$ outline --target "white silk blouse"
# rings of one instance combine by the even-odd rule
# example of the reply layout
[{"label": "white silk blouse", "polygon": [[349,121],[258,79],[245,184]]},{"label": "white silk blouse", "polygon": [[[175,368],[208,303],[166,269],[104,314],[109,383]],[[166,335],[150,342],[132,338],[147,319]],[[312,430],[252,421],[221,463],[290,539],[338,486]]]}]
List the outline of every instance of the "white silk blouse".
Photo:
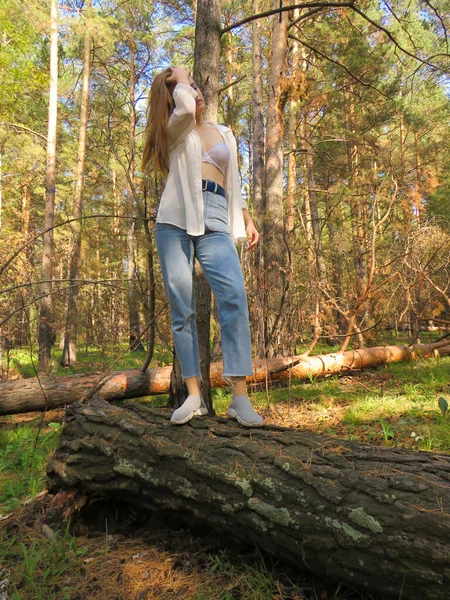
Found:
[{"label": "white silk blouse", "polygon": [[[173,92],[175,108],[168,122],[169,162],[169,172],[165,188],[162,195],[156,220],[157,223],[171,224],[186,230],[188,234],[194,236],[203,235],[205,231],[201,168],[202,152],[200,137],[194,129],[197,92],[190,85],[178,83]],[[211,123],[218,129],[230,151],[230,160],[225,173],[224,185],[228,206],[228,217],[230,233],[237,243],[246,239],[245,225],[242,210],[248,207],[241,194],[241,186],[237,160],[237,145],[236,140],[230,128],[222,125]]]}]

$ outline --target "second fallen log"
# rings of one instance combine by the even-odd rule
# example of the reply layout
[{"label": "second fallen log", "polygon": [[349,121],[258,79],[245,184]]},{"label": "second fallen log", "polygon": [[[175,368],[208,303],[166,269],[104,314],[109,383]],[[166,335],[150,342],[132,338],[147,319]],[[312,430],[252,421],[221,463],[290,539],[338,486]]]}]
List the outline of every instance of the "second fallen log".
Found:
[{"label": "second fallen log", "polygon": [[[130,370],[106,374],[96,373],[73,375],[66,377],[44,377],[10,381],[0,383],[0,415],[14,414],[56,408],[93,397],[109,401],[114,401],[151,395],[168,393],[172,367],[159,367],[142,372],[138,370]],[[450,345],[419,344],[412,349],[404,346],[386,346],[347,351],[341,354],[335,353],[307,357],[299,356],[253,361],[253,375],[247,378],[249,382],[265,382],[267,378],[274,381],[290,378],[308,380],[311,376],[315,377],[347,373],[359,369],[371,368],[390,363],[412,360],[418,356],[450,355]],[[210,375],[212,387],[225,386],[222,376],[222,362],[211,363]]]},{"label": "second fallen log", "polygon": [[76,404],[69,407],[59,447],[48,469],[51,491],[76,490],[90,501],[120,499],[143,510],[174,511],[178,517],[193,518],[219,531],[257,544],[263,549],[301,569],[308,569],[386,598],[417,600],[447,600],[450,596],[450,457],[445,455],[363,445],[324,437],[310,432],[274,427],[247,430],[223,419],[195,418],[187,426],[175,427],[169,423],[170,410],[152,408],[132,402],[124,409],[96,400],[91,406]]}]

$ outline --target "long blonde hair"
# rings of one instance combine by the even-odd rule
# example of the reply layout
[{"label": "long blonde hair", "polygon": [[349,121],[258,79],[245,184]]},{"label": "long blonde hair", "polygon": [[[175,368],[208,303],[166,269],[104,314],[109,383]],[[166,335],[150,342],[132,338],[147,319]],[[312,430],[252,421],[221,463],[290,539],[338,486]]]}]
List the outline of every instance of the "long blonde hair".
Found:
[{"label": "long blonde hair", "polygon": [[145,129],[145,141],[142,164],[142,168],[144,171],[150,162],[165,175],[167,175],[169,166],[169,157],[167,131],[167,124],[175,106],[172,94],[172,90],[167,86],[166,81],[172,73],[171,69],[167,68],[155,77],[152,84],[147,112],[147,121]]}]

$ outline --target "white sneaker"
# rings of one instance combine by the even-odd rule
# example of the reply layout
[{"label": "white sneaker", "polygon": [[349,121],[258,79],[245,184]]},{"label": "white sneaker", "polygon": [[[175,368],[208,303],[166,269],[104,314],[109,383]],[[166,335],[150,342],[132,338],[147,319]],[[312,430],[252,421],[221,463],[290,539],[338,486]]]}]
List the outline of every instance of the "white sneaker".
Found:
[{"label": "white sneaker", "polygon": [[208,410],[201,397],[199,396],[190,395],[180,407],[173,412],[170,421],[172,424],[179,425],[183,424],[191,420],[195,416],[203,416],[208,414]]},{"label": "white sneaker", "polygon": [[247,396],[234,396],[228,410],[228,416],[237,420],[242,425],[248,427],[259,427],[263,425],[263,417],[254,410]]}]

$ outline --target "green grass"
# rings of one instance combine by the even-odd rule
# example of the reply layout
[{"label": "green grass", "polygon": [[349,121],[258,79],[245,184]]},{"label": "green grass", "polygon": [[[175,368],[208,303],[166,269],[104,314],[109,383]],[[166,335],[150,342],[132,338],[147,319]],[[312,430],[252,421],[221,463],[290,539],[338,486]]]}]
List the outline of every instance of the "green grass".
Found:
[{"label": "green grass", "polygon": [[[90,346],[87,350],[85,345],[81,344],[78,349],[76,366],[66,367],[60,365],[62,351],[55,345],[52,350],[52,375],[59,376],[109,369],[114,362],[113,369],[117,371],[141,368],[146,358],[147,352],[127,352],[128,344],[124,341],[123,343],[101,347]],[[16,374],[24,378],[36,376],[35,368],[38,361],[38,349],[36,345],[31,348],[26,348],[10,350],[8,354],[11,375]],[[385,332],[373,341],[373,345],[409,345],[410,339],[403,333],[399,333],[397,337],[394,332]],[[151,367],[172,365],[172,354],[164,345],[156,343]],[[333,353],[339,349],[339,345],[331,346],[321,341],[313,348],[312,355]],[[433,341],[436,336],[432,333],[425,332],[421,337],[423,342]],[[295,354],[300,354],[304,351],[308,344],[296,343]],[[311,382],[315,382],[313,377]]]},{"label": "green grass", "polygon": [[222,600],[233,600],[237,598],[248,600],[273,600],[275,591],[277,591],[273,574],[268,568],[263,558],[257,550],[258,556],[254,564],[248,564],[244,563],[238,567],[231,562],[226,551],[220,550],[217,554],[209,555],[209,572],[227,576],[230,582],[226,589],[220,594],[215,593],[211,597],[211,587],[204,586],[204,589],[192,596],[188,596],[187,600],[209,600],[216,598]]},{"label": "green grass", "polygon": [[[71,600],[78,597],[76,579],[82,575],[82,557],[86,552],[87,548],[79,548],[76,537],[70,535],[68,526],[64,529],[47,530],[49,538],[41,535],[36,539],[34,532],[20,531],[15,529],[0,528],[0,568],[7,565],[10,572],[9,600]],[[36,442],[38,429],[35,422],[0,432],[0,514],[6,514],[19,507],[24,500],[31,499],[45,488],[46,480],[46,468],[49,458],[56,448],[61,428],[56,422],[42,429]]]},{"label": "green grass", "polygon": [[397,381],[405,385],[410,384],[408,389],[410,393],[423,392],[436,392],[443,391],[448,388],[450,379],[450,357],[438,357],[433,359],[422,360],[417,363],[396,363],[388,366],[386,370],[394,376]]},{"label": "green grass", "polygon": [[[400,363],[352,377],[320,379],[312,378],[308,382],[291,381],[292,386],[250,393],[256,408],[264,412],[267,419],[283,425],[289,408],[297,420],[288,424],[353,441],[420,450],[450,452],[450,415],[442,413],[438,403],[440,397],[445,397],[450,404],[450,356],[413,363]],[[87,551],[68,530],[57,531],[48,539],[41,535],[37,538],[32,532],[0,529],[0,565],[11,565],[13,570],[8,599],[13,600],[72,600],[81,598],[77,585],[83,577],[83,558]],[[37,427],[35,422],[31,424],[19,424],[14,428],[0,432],[0,514],[9,512],[41,491],[45,485],[45,468],[50,457],[57,445],[60,429],[57,425],[44,427],[35,446]],[[277,589],[273,573],[263,563],[237,565],[223,552],[211,555],[206,568],[219,577],[226,577],[230,581],[215,598],[231,600],[237,596],[253,600],[270,600]],[[214,389],[212,393],[215,411],[224,415],[231,397],[230,389]],[[117,368],[129,368],[140,365],[144,355],[126,355]],[[211,600],[211,589],[206,585],[189,600]],[[87,370],[92,370],[92,364],[101,364],[102,355],[89,353],[84,364]],[[156,396],[145,400],[153,406],[165,406],[168,396]],[[13,424],[14,416],[6,418]]]},{"label": "green grass", "polygon": [[[372,341],[367,339],[367,346],[375,347],[376,346],[403,345],[410,346],[412,339],[404,332],[386,331],[380,330]],[[343,339],[342,337],[338,339],[338,344],[330,345],[321,340],[315,346],[310,355],[327,354],[338,351]],[[435,332],[421,332],[420,339],[422,343],[432,343],[437,337]],[[309,344],[307,343],[297,343],[295,354],[301,354]],[[352,343],[357,344],[357,340],[353,337],[350,343],[348,349],[352,349]]]},{"label": "green grass", "polygon": [[[52,365],[51,374],[55,376],[65,376],[80,373],[86,373],[105,370],[112,367],[114,371],[137,369],[142,366],[147,356],[147,351],[127,352],[127,343],[105,349],[92,347],[87,351],[80,348],[77,353],[77,366],[63,367],[59,364],[62,357],[62,350],[55,347],[52,350]],[[35,377],[38,360],[38,349],[35,345],[31,350],[26,348],[9,351],[10,375],[15,373],[24,378]],[[156,345],[151,367],[172,365],[172,356],[165,346]]]},{"label": "green grass", "polygon": [[45,469],[50,455],[56,448],[59,435],[59,429],[53,428],[42,430],[35,446],[37,428],[32,425],[23,425],[13,429],[0,432],[0,514],[8,512],[18,506],[23,498],[33,497],[44,489],[46,480]]},{"label": "green grass", "polygon": [[68,526],[63,530],[49,531],[50,539],[42,537],[33,540],[29,531],[25,544],[16,530],[13,534],[4,530],[0,530],[0,565],[9,565],[10,573],[9,600],[23,600],[27,599],[40,600],[72,600],[80,597],[77,592],[77,580],[82,574],[83,563],[81,558],[87,553],[87,547],[79,548],[77,538],[71,535]]},{"label": "green grass", "polygon": [[[450,405],[450,356],[420,361],[416,363],[396,363],[375,371],[375,381],[368,377],[366,383],[364,371],[356,378],[339,379],[336,375],[326,380],[312,378],[308,382],[292,380],[290,387],[270,389],[268,395],[264,390],[251,394],[253,404],[257,410],[265,411],[270,407],[272,418],[282,406],[294,408],[301,413],[297,425],[313,429],[319,432],[351,440],[391,446],[407,447],[412,449],[450,452],[450,410],[444,417],[439,407],[439,398],[444,397]],[[226,389],[217,389],[212,391],[214,408],[218,414],[225,414],[230,399],[230,392]]]}]

